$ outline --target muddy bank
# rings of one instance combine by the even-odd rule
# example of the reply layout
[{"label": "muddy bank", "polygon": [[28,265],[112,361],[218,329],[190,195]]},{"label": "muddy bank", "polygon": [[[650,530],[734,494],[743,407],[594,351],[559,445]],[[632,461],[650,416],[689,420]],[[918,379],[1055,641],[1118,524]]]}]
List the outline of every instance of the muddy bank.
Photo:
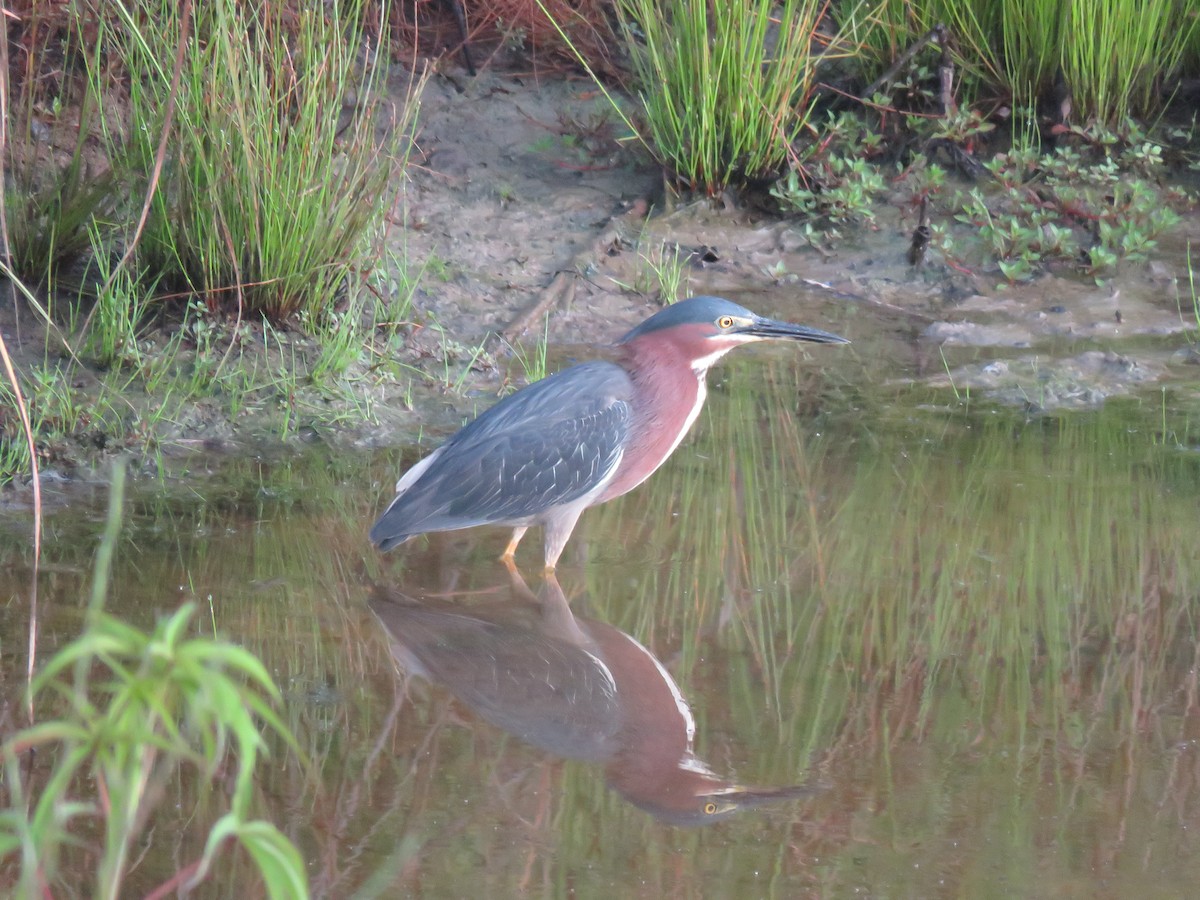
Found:
[{"label": "muddy bank", "polygon": [[729,294],[759,308],[820,326],[835,323],[874,345],[881,336],[894,374],[968,386],[1005,403],[1037,395],[1041,409],[1091,404],[1164,378],[1183,377],[1195,356],[1187,351],[1196,325],[1187,277],[1186,247],[1200,242],[1200,216],[1189,212],[1149,265],[1128,264],[1103,284],[1069,272],[1043,275],[1025,284],[1008,284],[997,271],[967,272],[931,256],[919,270],[908,265],[907,253],[914,222],[908,210],[884,204],[874,230],[859,230],[820,252],[812,247],[800,227],[724,201],[697,201],[672,210],[660,175],[622,136],[589,81],[538,82],[486,72],[477,78],[442,78],[431,82],[422,108],[422,161],[406,191],[414,229],[403,234],[410,259],[433,261],[418,293],[418,306],[471,343],[488,331],[514,337],[514,322],[540,332],[541,318],[526,316],[530,308],[549,310],[552,343],[578,344],[611,338],[645,315],[654,298],[627,290],[647,268],[646,254],[665,245],[688,256],[689,293]]},{"label": "muddy bank", "polygon": [[[154,472],[164,459],[266,449],[314,439],[352,448],[399,444],[443,432],[528,376],[509,344],[530,350],[545,334],[561,361],[589,354],[650,313],[660,300],[656,270],[684,258],[682,294],[717,293],[764,312],[851,336],[863,384],[915,380],[1038,411],[1100,404],[1107,398],[1165,382],[1194,382],[1196,323],[1187,275],[1187,246],[1200,244],[1200,215],[1189,211],[1149,265],[1128,265],[1104,284],[1067,272],[1045,274],[1026,284],[1007,284],[998,271],[966,271],[931,254],[918,270],[906,261],[914,221],[910,209],[886,203],[877,211],[877,223],[816,250],[799,224],[772,218],[729,197],[681,204],[666,191],[661,173],[632,142],[591,82],[580,78],[540,79],[488,71],[472,78],[453,72],[430,79],[421,103],[419,145],[401,192],[390,242],[394,257],[417,282],[410,321],[392,324],[405,338],[396,358],[384,360],[365,354],[340,377],[335,389],[304,377],[275,400],[250,403],[231,416],[222,398],[189,404],[157,425],[157,453],[144,466]],[[107,434],[100,428],[74,446],[55,447],[44,462],[51,474],[80,473],[79,461],[144,446],[144,435]],[[318,356],[315,340],[245,322],[234,336],[245,368],[259,347],[276,347],[301,370]],[[11,318],[2,325],[28,366],[44,345],[28,327],[19,341]],[[163,398],[131,395],[126,402],[150,410]],[[401,97],[409,76],[397,70],[393,90]],[[232,369],[221,378],[248,378]],[[262,373],[276,363],[264,357]]]}]

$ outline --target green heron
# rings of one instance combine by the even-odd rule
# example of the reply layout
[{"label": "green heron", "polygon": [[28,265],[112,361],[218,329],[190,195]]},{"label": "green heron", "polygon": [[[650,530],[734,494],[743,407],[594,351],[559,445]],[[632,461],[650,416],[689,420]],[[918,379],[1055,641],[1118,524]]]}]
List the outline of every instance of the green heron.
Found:
[{"label": "green heron", "polygon": [[762,317],[724,298],[701,296],[679,302],[656,313],[619,340],[617,362],[595,361],[579,364],[527,386],[494,405],[406,472],[397,483],[395,498],[371,529],[370,540],[385,551],[419,534],[500,523],[515,529],[501,559],[511,565],[519,542],[530,526],[543,525],[545,569],[552,571],[583,510],[621,496],[643,482],[672,454],[696,419],[706,398],[706,371],[726,353],[744,343],[767,340],[847,343],[846,339],[827,332]]}]

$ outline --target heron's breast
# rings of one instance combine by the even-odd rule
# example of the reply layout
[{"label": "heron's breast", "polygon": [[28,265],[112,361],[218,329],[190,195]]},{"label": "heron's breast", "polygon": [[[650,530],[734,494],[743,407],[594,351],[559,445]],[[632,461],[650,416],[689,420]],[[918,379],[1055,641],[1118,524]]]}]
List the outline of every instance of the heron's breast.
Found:
[{"label": "heron's breast", "polygon": [[653,379],[643,380],[634,374],[634,408],[627,444],[616,475],[601,497],[601,502],[617,497],[633,489],[652,474],[674,451],[695,422],[704,403],[706,392],[704,376],[693,371],[690,366],[670,367],[668,375],[657,371]]}]

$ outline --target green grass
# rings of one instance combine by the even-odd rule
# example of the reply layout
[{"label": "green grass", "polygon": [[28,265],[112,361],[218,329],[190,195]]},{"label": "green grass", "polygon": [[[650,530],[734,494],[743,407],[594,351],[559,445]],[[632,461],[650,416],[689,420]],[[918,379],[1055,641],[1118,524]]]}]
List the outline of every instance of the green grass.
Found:
[{"label": "green grass", "polygon": [[638,270],[634,285],[635,290],[649,296],[654,296],[664,305],[669,305],[689,296],[688,253],[677,244],[663,240],[658,242],[643,240],[638,243]]},{"label": "green grass", "polygon": [[[122,515],[124,468],[115,468],[107,523],[97,554],[82,632],[44,662],[30,686],[30,703],[36,717],[29,726],[9,736],[0,749],[6,777],[8,806],[0,810],[0,860],[17,870],[11,884],[22,897],[74,892],[86,884],[89,897],[119,897],[141,847],[139,842],[170,782],[188,769],[203,783],[229,779],[228,809],[214,819],[202,854],[194,860],[178,860],[179,869],[162,886],[194,887],[211,875],[233,840],[253,859],[268,896],[275,898],[307,897],[307,875],[299,851],[274,824],[250,818],[256,767],[266,748],[265,733],[294,746],[294,740],[274,709],[281,696],[266,670],[253,655],[229,643],[196,635],[195,604],[185,602],[144,632],[104,612]],[[211,814],[211,803],[199,804]]]},{"label": "green grass", "polygon": [[[101,35],[106,54],[121,59],[129,73],[130,128],[113,119],[105,122],[108,156],[135,179],[137,197],[146,189],[135,174],[152,172],[164,128],[170,153],[137,252],[138,271],[202,295],[210,309],[259,311],[281,319],[300,311],[328,310],[354,270],[370,265],[370,243],[394,201],[409,142],[408,132],[419,104],[419,79],[402,107],[391,109],[382,101],[384,66],[380,47],[369,40],[362,2],[350,0],[296,12],[281,3],[243,4],[228,0],[193,5],[191,21],[182,22],[175,3],[125,0]],[[186,27],[190,34],[178,86],[171,64]],[[175,116],[165,120],[172,96]],[[354,105],[343,105],[350,94],[358,98]]]},{"label": "green grass", "polygon": [[[423,81],[416,76],[393,107],[385,79],[388,60],[373,36],[388,7],[370,0],[345,0],[311,9],[284,2],[175,4],[153,0],[124,0],[69,20],[37,3],[24,23],[36,40],[14,100],[20,114],[3,162],[14,189],[5,192],[13,264],[27,275],[18,288],[46,334],[47,352],[71,361],[17,371],[32,399],[38,449],[50,459],[88,457],[78,444],[129,447],[151,454],[197,408],[214,399],[234,418],[274,407],[280,411],[278,433],[287,438],[308,421],[340,416],[348,402],[368,421],[373,415],[361,381],[376,355],[393,353],[403,337],[392,324],[408,320],[415,283],[387,251],[388,222],[409,150]],[[35,123],[79,113],[75,150],[65,167],[42,163],[49,151]],[[29,467],[15,418],[0,418],[0,484]],[[80,283],[38,296],[26,285],[50,285],[63,262],[81,253],[89,259]],[[143,232],[134,229],[160,145],[166,149]],[[66,55],[63,72],[45,72],[60,51]],[[176,50],[182,50],[179,82],[174,84]]]},{"label": "green grass", "polygon": [[[522,376],[515,388],[541,380],[549,374],[548,354],[549,342],[549,316],[545,316],[542,333],[538,336],[532,348],[520,342],[515,343],[503,342],[521,368]],[[509,380],[514,381],[510,376]]]},{"label": "green grass", "polygon": [[[1153,117],[1162,109],[1160,90],[1187,68],[1195,68],[1200,26],[1194,13],[1183,0],[1156,0],[1140,5],[1114,0],[974,0],[968,4],[940,0],[887,0],[875,5],[846,0],[839,5],[847,39],[857,46],[867,81],[884,71],[937,23],[948,26],[958,86],[957,102],[993,104],[1000,95],[1020,111],[1042,101],[1048,113],[1069,96],[1072,122],[1121,126],[1130,116]],[[926,82],[925,92],[932,92],[933,75],[939,62],[936,47],[916,57],[885,93],[894,96],[901,109],[912,109],[907,99],[920,80]],[[892,95],[892,87],[909,88]]]},{"label": "green grass", "polygon": [[136,371],[143,365],[140,341],[152,303],[153,285],[141,284],[129,269],[113,267],[97,225],[93,222],[90,231],[92,252],[90,258],[93,271],[91,280],[99,287],[93,307],[84,321],[78,338],[89,355],[100,367],[126,366]]},{"label": "green grass", "polygon": [[[385,99],[386,60],[370,36],[388,14],[387,5],[369,0],[340,0],[317,11],[283,1],[192,3],[187,24],[180,19],[181,5],[157,0],[122,0],[72,18],[34,3],[22,23],[34,42],[25,65],[13,68],[17,89],[6,99],[17,127],[9,131],[3,164],[12,184],[4,197],[13,269],[29,284],[47,285],[64,261],[138,243],[135,269],[147,294],[157,286],[200,293],[212,310],[261,310],[282,320],[298,310],[320,311],[330,307],[353,273],[367,271],[379,253],[380,226],[392,205],[410,146],[422,80],[413,78],[409,97],[395,107]],[[144,232],[134,229],[161,143],[167,151]],[[50,147],[70,127],[75,136],[73,153],[60,165]],[[186,33],[179,82],[171,64]],[[95,136],[102,135],[103,158],[95,158]]]},{"label": "green grass", "polygon": [[[1002,71],[1002,64],[994,40],[999,31],[999,18],[1006,4],[1001,0],[973,0],[965,3],[952,0],[886,0],[867,4],[859,0],[839,0],[838,19],[843,23],[843,33],[867,79],[872,80],[883,72],[907,50],[936,26],[945,25],[951,38],[951,57],[957,69],[957,81],[966,83],[967,96],[973,99],[983,86],[996,83]],[[919,70],[924,78],[930,78],[939,63],[937,45],[933,44],[915,59],[908,70],[900,74],[900,82],[904,82]]]},{"label": "green grass", "polygon": [[443,387],[460,394],[468,381],[472,370],[478,366],[489,370],[495,368],[495,362],[486,348],[491,337],[491,333],[485,333],[474,346],[461,344],[453,335],[452,331],[433,319],[431,326],[438,335],[441,343],[441,364],[442,368],[441,383]]},{"label": "green grass", "polygon": [[[1185,15],[1188,5],[1178,0],[1149,0],[1135,5],[1107,0],[1073,0],[1062,5],[1064,14],[1059,31],[1061,45],[1057,59],[1079,118],[1094,118],[1110,126],[1118,126],[1131,116],[1151,116],[1160,109],[1159,90],[1167,79],[1178,73],[1187,48],[1190,28],[1198,27],[1195,18],[1189,23]],[[1076,40],[1079,35],[1087,35],[1087,40]]]},{"label": "green grass", "polygon": [[[111,172],[88,161],[85,152],[100,102],[93,85],[77,76],[81,58],[92,52],[71,24],[62,20],[50,4],[34,3],[20,22],[25,27],[20,65],[12,65],[3,83],[6,130],[0,165],[6,179],[3,204],[10,268],[26,282],[52,288],[60,268],[84,255],[90,246],[90,233],[96,219],[108,219],[116,208],[116,186]],[[45,59],[54,59],[54,71],[41,70]],[[18,48],[9,46],[9,60]],[[69,140],[69,154],[61,145]]]},{"label": "green grass", "polygon": [[791,144],[804,130],[810,113],[811,91],[822,52],[816,30],[823,7],[817,0],[788,0],[781,4],[760,0],[745,4],[704,4],[681,0],[660,3],[649,0],[622,0],[617,4],[634,75],[634,90],[641,107],[641,135],[645,144],[673,178],[691,188],[717,194],[723,187],[778,174],[787,160]]},{"label": "green grass", "polygon": [[[44,462],[67,467],[86,466],[111,453],[131,454],[141,462],[150,462],[166,447],[209,436],[256,439],[264,433],[286,443],[302,428],[360,427],[375,420],[375,391],[392,377],[374,372],[367,351],[382,353],[394,338],[369,330],[374,319],[353,303],[324,326],[331,334],[312,338],[261,320],[234,328],[214,322],[200,301],[192,301],[181,312],[182,319],[171,330],[127,320],[113,332],[100,331],[102,323],[122,323],[121,316],[93,317],[81,343],[81,352],[102,369],[68,357],[21,367],[16,372],[30,413],[36,447]],[[17,416],[12,385],[5,380],[0,391],[0,486],[30,470],[29,450]],[[116,295],[130,287],[120,274],[106,288]],[[447,363],[446,377],[461,385],[468,375],[452,371]],[[134,299],[121,309],[133,309],[140,294],[131,289]]]},{"label": "green grass", "polygon": [[648,224],[638,238],[635,247],[638,256],[633,264],[632,280],[626,281],[611,278],[612,282],[623,291],[639,293],[664,305],[669,305],[690,296],[690,254],[678,244],[667,239],[650,237]]}]

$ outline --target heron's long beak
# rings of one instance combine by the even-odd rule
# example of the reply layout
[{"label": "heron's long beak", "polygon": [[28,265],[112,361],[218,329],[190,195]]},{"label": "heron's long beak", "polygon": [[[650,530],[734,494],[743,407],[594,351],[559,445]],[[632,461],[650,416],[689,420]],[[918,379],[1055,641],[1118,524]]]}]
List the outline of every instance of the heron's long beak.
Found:
[{"label": "heron's long beak", "polygon": [[790,340],[823,343],[851,343],[846,338],[814,328],[766,318],[758,317],[750,324],[736,331],[741,334],[757,339],[766,340]]}]

